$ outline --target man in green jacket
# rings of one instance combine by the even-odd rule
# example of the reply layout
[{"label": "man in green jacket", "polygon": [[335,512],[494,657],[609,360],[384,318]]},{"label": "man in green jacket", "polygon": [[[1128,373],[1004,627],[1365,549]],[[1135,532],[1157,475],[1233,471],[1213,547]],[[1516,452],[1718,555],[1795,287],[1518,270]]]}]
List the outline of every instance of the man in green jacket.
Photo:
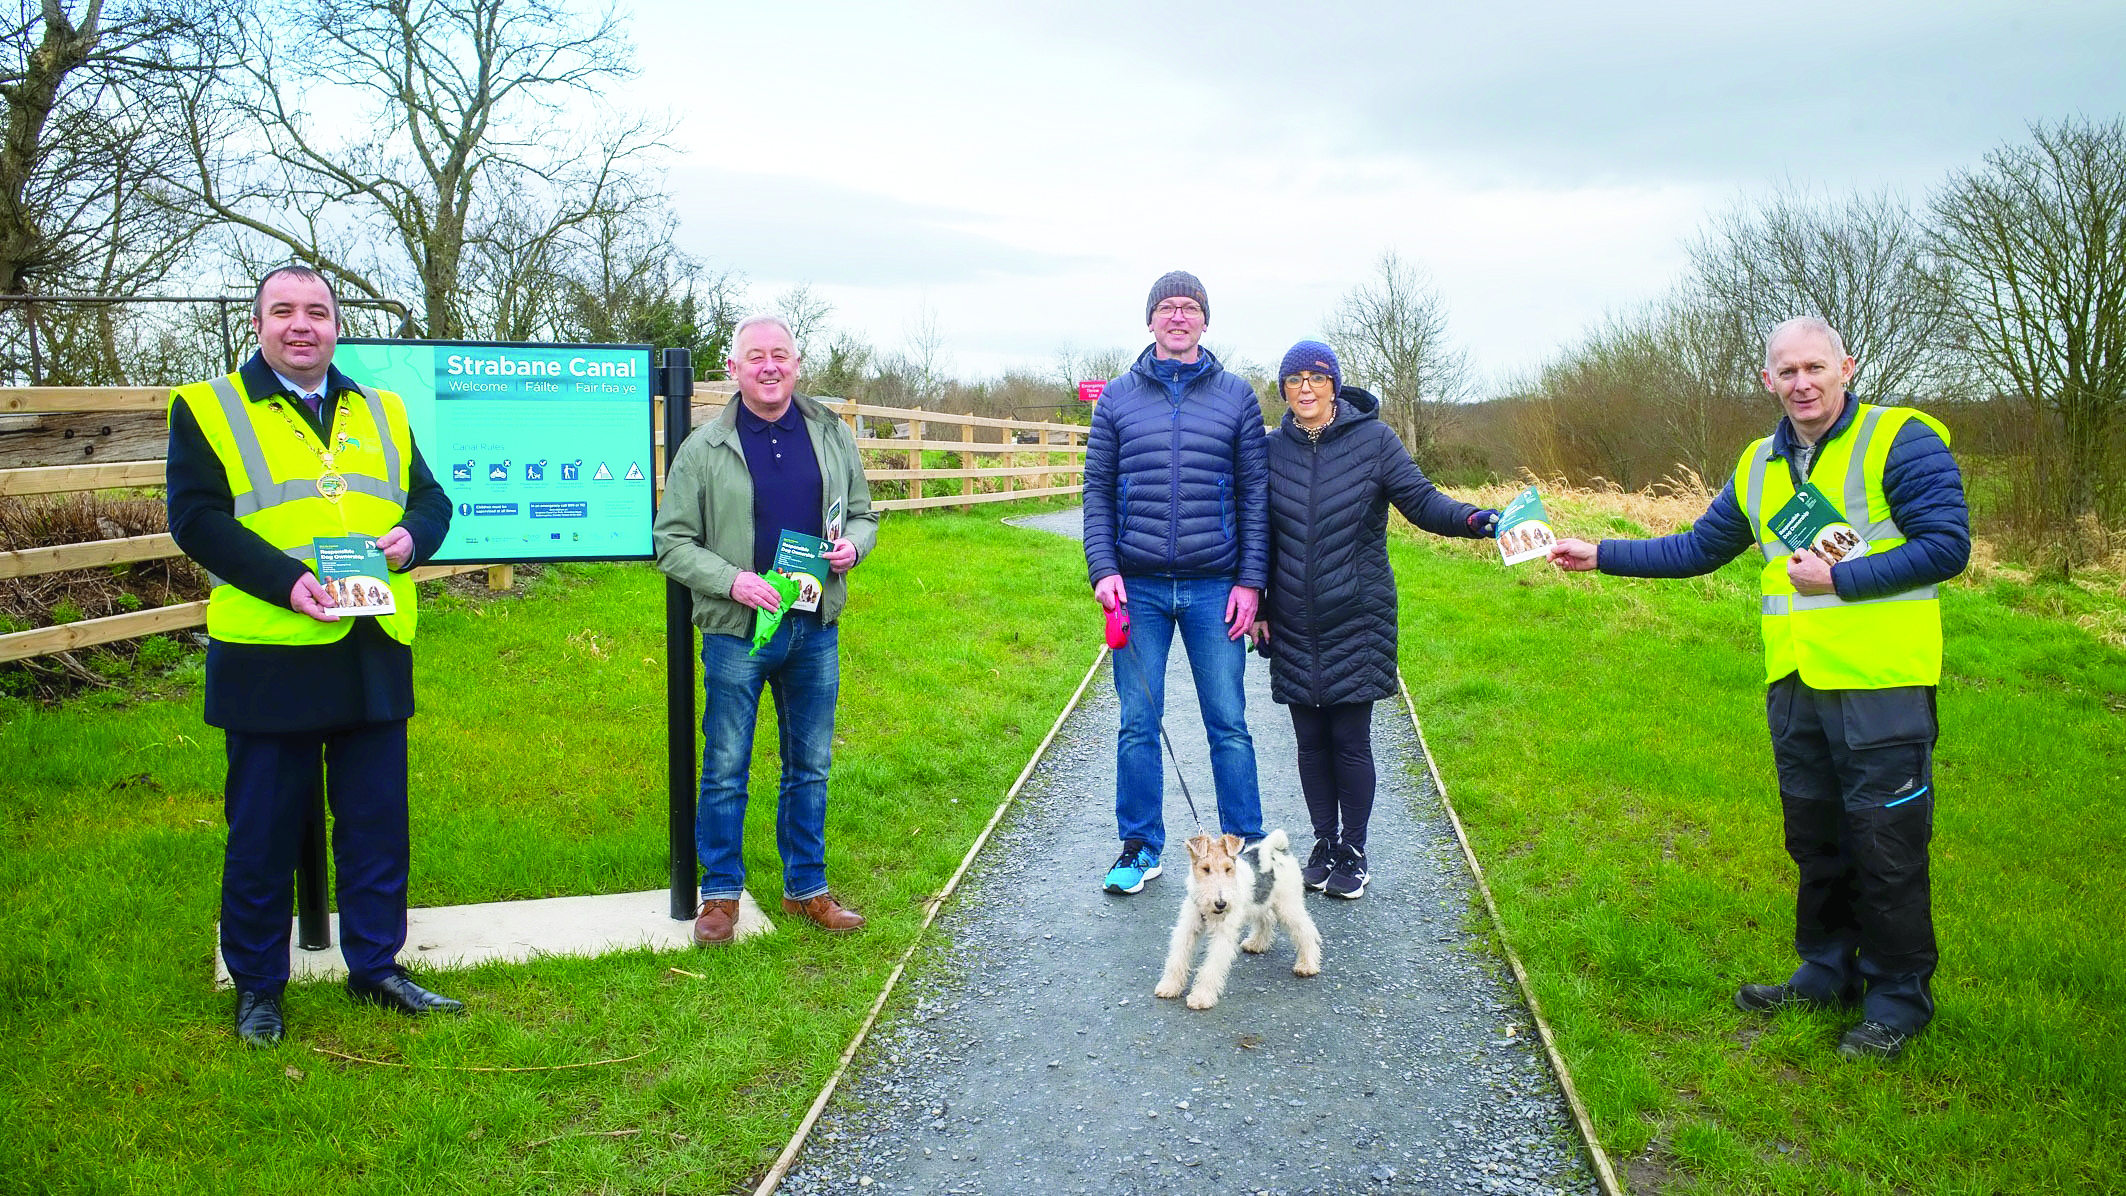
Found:
[{"label": "man in green jacket", "polygon": [[[726,366],[740,393],[715,420],[689,435],[670,470],[654,527],[659,570],[692,590],[694,623],[702,630],[705,742],[696,821],[697,854],[704,871],[693,937],[702,946],[732,942],[744,880],[742,837],[755,723],[763,684],[774,688],[782,757],[776,840],[784,869],[782,909],[834,932],[853,931],[865,920],[830,894],[825,875],[824,821],[838,678],[838,618],[847,598],[846,574],[875,546],[878,524],[853,436],[834,414],[795,390],[802,361],[789,326],[775,316],[758,315],[739,322]],[[756,611],[779,611],[783,598],[767,580],[785,531],[826,540],[828,572],[815,610],[786,610],[771,639],[753,651]]]}]

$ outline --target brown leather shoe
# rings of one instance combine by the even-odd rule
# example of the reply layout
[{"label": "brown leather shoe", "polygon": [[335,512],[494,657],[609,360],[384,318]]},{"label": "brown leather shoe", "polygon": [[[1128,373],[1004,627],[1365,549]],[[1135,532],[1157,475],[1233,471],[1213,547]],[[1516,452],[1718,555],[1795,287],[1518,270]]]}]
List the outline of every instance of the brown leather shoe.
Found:
[{"label": "brown leather shoe", "polygon": [[800,902],[785,896],[782,900],[782,909],[786,914],[801,915],[827,931],[838,933],[854,931],[865,924],[865,919],[859,914],[842,906],[830,893],[823,893]]},{"label": "brown leather shoe", "polygon": [[739,903],[736,899],[703,900],[692,930],[693,941],[698,945],[707,946],[726,945],[734,941]]}]

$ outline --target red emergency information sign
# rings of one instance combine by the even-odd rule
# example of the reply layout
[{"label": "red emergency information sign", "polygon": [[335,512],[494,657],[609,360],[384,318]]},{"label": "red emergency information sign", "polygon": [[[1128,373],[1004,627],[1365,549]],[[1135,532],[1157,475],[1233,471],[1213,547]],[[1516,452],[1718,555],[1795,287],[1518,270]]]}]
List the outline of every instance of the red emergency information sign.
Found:
[{"label": "red emergency information sign", "polygon": [[1094,403],[1100,398],[1106,384],[1105,380],[1095,380],[1078,382],[1078,399],[1082,402]]}]

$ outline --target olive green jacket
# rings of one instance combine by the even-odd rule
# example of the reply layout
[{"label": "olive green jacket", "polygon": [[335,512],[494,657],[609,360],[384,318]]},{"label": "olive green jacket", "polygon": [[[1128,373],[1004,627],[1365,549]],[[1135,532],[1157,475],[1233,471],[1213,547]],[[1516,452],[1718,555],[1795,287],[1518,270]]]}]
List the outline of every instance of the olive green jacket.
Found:
[{"label": "olive green jacket", "polygon": [[[730,589],[740,573],[750,571],[754,544],[752,481],[737,434],[737,411],[742,400],[735,395],[716,419],[690,433],[668,473],[653,528],[657,568],[693,591],[693,621],[704,633],[751,637],[755,617],[752,609],[730,599]],[[875,547],[879,515],[874,511],[854,437],[841,420],[811,398],[797,394],[793,399],[810,436],[822,479],[822,525],[837,499],[843,505],[843,536],[855,546],[860,563]],[[846,573],[825,579],[819,613],[823,624],[836,621],[847,599]]]}]

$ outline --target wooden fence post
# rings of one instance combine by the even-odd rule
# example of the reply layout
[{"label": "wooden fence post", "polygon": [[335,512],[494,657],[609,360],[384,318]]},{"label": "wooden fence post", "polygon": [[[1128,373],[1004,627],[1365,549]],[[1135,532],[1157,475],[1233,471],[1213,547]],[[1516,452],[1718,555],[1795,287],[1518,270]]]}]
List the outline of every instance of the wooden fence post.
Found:
[{"label": "wooden fence post", "polygon": [[[974,466],[974,455],[970,450],[959,453],[962,484],[962,496],[971,498],[975,493]],[[963,443],[973,445],[975,429],[972,423],[961,424]],[[971,511],[973,503],[970,502],[961,506],[962,511]]]},{"label": "wooden fence post", "polygon": [[[908,452],[908,468],[913,471],[920,471],[923,467],[922,451],[920,446],[923,439],[923,424],[919,417],[923,411],[920,407],[910,408],[910,417],[907,425],[912,446]],[[909,482],[909,498],[920,500],[923,496],[923,483],[921,477],[910,477]]]}]

